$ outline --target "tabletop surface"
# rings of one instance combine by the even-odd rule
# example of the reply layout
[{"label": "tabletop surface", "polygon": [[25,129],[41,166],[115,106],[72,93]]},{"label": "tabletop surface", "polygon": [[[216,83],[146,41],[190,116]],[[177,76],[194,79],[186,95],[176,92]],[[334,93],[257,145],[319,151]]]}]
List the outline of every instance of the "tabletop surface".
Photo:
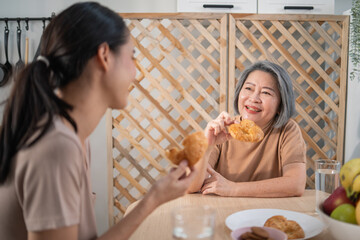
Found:
[{"label": "tabletop surface", "polygon": [[[314,217],[319,218],[315,210],[315,190],[306,190],[301,197],[277,198],[251,198],[229,197],[222,197],[214,195],[189,194],[164,204],[159,207],[149,216],[145,220],[131,237],[130,240],[148,239],[165,240],[172,239],[172,228],[171,213],[174,208],[181,206],[185,206],[189,205],[198,206],[208,205],[212,207],[216,210],[216,223],[214,240],[231,240],[231,231],[225,224],[225,219],[230,215],[236,212],[249,209],[267,208],[288,210],[306,214]],[[310,239],[313,240],[324,239],[331,240],[333,239],[325,228],[322,233]],[[126,215],[138,203],[136,202],[129,206],[125,214]]]}]

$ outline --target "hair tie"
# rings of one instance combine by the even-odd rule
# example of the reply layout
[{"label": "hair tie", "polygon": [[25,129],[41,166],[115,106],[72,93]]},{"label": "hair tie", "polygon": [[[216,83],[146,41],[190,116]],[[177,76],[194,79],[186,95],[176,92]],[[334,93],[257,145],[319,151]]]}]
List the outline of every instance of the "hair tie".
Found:
[{"label": "hair tie", "polygon": [[37,61],[41,61],[41,62],[45,63],[46,67],[49,67],[50,66],[50,62],[49,61],[45,56],[40,55],[37,57]]}]

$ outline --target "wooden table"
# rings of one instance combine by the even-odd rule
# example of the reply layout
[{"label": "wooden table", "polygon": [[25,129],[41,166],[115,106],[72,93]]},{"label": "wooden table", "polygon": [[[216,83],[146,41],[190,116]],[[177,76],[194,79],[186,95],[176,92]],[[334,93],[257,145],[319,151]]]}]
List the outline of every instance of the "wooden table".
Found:
[{"label": "wooden table", "polygon": [[[306,190],[302,197],[278,198],[249,198],[223,197],[212,195],[190,194],[164,204],[158,208],[142,223],[130,239],[135,240],[149,239],[150,240],[167,240],[172,239],[172,228],[171,213],[174,208],[179,206],[190,205],[198,206],[209,205],[216,209],[217,214],[216,221],[215,235],[214,240],[229,240],[231,239],[230,235],[231,231],[225,224],[225,219],[231,214],[241,210],[261,208],[271,208],[295,211],[319,218],[318,217],[315,211],[315,190]],[[325,230],[320,234],[310,239],[317,240],[324,239],[329,240],[333,239],[327,230]],[[126,215],[136,204],[136,202],[129,206],[125,214]]]}]

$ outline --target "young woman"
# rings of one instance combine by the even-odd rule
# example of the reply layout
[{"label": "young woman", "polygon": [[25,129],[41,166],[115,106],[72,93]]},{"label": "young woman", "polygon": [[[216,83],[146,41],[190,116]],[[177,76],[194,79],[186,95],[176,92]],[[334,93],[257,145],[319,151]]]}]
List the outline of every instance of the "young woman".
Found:
[{"label": "young woman", "polygon": [[[133,60],[133,47],[124,21],[114,12],[96,3],[90,2],[76,3],[61,13],[52,20],[43,35],[40,56],[26,67],[16,80],[6,106],[0,133],[0,227],[1,239],[28,239],[32,240],[43,239],[93,239],[97,238],[90,180],[88,137],[97,125],[107,108],[123,109],[127,104],[128,88],[135,77],[135,66]],[[185,194],[194,176],[194,171],[185,177],[187,164],[185,160],[179,167],[157,182],[135,209],[98,239],[127,239],[140,223],[159,205]]]},{"label": "young woman", "polygon": [[[290,118],[295,111],[294,96],[291,79],[285,70],[278,65],[267,61],[262,61],[254,64],[244,71],[237,84],[235,94],[234,106],[236,113],[240,115],[234,118],[224,111],[214,120],[208,123],[205,132],[209,141],[209,147],[202,160],[194,166],[200,171],[190,189],[194,192],[199,190],[204,194],[214,194],[226,196],[273,197],[301,196],[305,189],[306,177],[306,147],[299,127],[295,121]],[[241,119],[250,119],[262,128],[265,136],[263,140],[257,143],[243,142],[233,139],[227,131],[227,126]]]}]

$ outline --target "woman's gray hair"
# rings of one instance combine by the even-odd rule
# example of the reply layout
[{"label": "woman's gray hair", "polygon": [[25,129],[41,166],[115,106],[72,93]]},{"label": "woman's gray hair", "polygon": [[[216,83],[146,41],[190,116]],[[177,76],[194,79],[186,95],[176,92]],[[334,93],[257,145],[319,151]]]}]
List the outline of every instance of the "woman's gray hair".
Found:
[{"label": "woman's gray hair", "polygon": [[234,108],[235,112],[239,115],[238,104],[239,94],[244,84],[250,73],[257,70],[263,71],[271,74],[277,82],[277,86],[279,90],[281,102],[280,103],[280,110],[278,114],[276,114],[273,124],[273,128],[279,128],[285,125],[295,112],[295,102],[293,89],[292,85],[292,81],[288,73],[280,66],[274,63],[267,61],[260,61],[255,63],[243,71],[238,82],[237,83],[235,91]]}]

